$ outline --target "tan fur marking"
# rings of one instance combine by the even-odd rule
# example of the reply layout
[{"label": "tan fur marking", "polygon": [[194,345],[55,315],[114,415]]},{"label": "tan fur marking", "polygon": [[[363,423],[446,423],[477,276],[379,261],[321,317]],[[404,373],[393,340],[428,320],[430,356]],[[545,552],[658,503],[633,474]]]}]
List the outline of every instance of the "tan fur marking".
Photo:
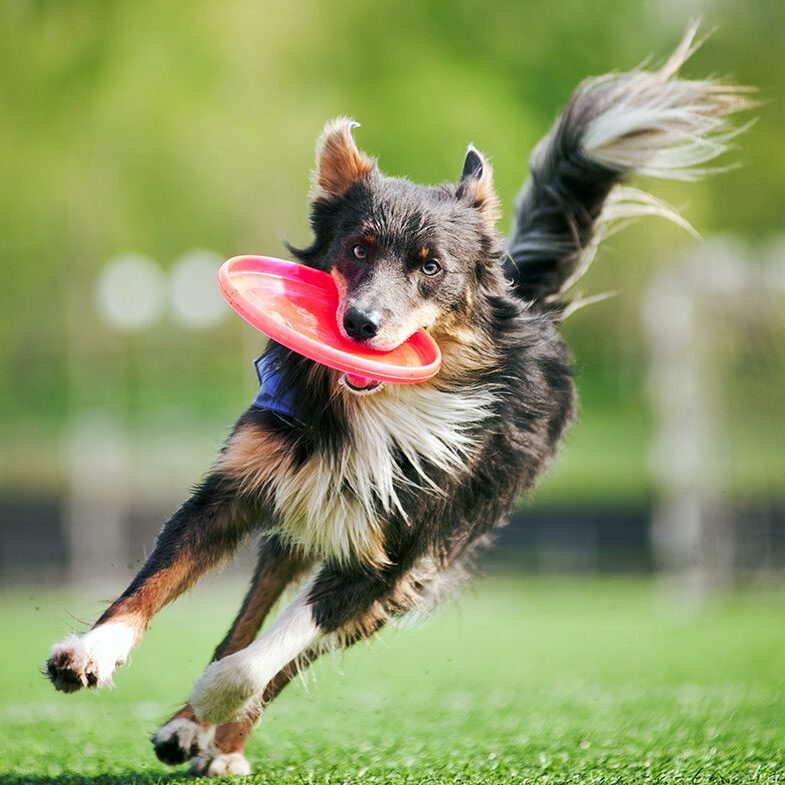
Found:
[{"label": "tan fur marking", "polygon": [[190,703],[186,703],[182,708],[170,717],[168,721],[176,719],[185,719],[189,720],[196,721],[195,715]]},{"label": "tan fur marking", "polygon": [[[339,305],[343,305],[346,296],[347,286],[347,280],[335,265],[331,269],[331,275],[336,285],[339,296]],[[336,320],[339,315],[337,311],[336,316]]]},{"label": "tan fur marking", "polygon": [[137,592],[121,600],[116,601],[104,614],[95,625],[98,626],[109,621],[122,621],[135,629],[135,644],[140,641],[152,616],[181,592],[183,586],[188,585],[197,566],[195,559],[191,554],[185,552],[168,567],[161,569],[152,575]]},{"label": "tan fur marking", "polygon": [[454,314],[449,314],[440,320],[430,331],[442,351],[442,367],[439,374],[433,381],[438,384],[457,381],[466,382],[475,377],[477,373],[493,366],[497,359],[495,347],[479,338],[477,331],[470,326],[462,323],[461,317]]},{"label": "tan fur marking", "polygon": [[472,201],[474,207],[479,209],[485,223],[490,227],[494,227],[501,216],[500,202],[494,186],[492,166],[487,159],[483,157],[482,174],[478,177],[468,177],[464,182],[465,192]]},{"label": "tan fur marking", "polygon": [[339,117],[327,123],[317,143],[316,166],[312,195],[313,199],[338,196],[345,192],[354,182],[372,172],[376,163],[373,159],[358,150],[353,139],[351,130],[359,124],[345,117]]},{"label": "tan fur marking", "polygon": [[214,745],[217,750],[224,754],[228,753],[243,752],[254,725],[260,714],[259,710],[250,709],[248,716],[240,721],[227,723],[217,726],[214,741]]},{"label": "tan fur marking", "polygon": [[287,450],[280,440],[254,426],[246,426],[237,430],[230,438],[224,450],[217,460],[215,467],[216,471],[227,474],[239,482],[246,491],[259,491],[270,485],[280,473],[285,472],[289,467],[291,462]]},{"label": "tan fur marking", "polygon": [[360,473],[363,479],[358,482],[357,472],[363,459],[351,447],[342,460],[316,453],[300,467],[293,467],[288,452],[280,441],[252,426],[246,426],[233,434],[215,468],[234,477],[249,491],[266,492],[280,518],[280,532],[284,539],[308,558],[332,558],[343,562],[355,557],[370,565],[380,566],[387,563],[383,547],[382,529],[376,513],[373,487],[366,488],[364,483],[372,483],[373,465],[362,467]]},{"label": "tan fur marking", "polygon": [[263,621],[286,587],[305,569],[305,565],[295,557],[289,554],[279,556],[273,565],[262,555],[256,569],[252,584],[234,621],[230,630],[216,650],[214,658],[218,659],[240,650],[253,642]]}]

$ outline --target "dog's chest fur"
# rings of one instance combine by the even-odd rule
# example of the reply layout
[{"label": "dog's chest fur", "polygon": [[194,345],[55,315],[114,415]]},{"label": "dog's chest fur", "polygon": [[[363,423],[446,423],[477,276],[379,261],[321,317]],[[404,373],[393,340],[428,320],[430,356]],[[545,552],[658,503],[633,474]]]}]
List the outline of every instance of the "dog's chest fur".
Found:
[{"label": "dog's chest fur", "polygon": [[[344,403],[349,435],[339,447],[319,447],[299,466],[275,443],[261,435],[250,456],[246,435],[239,431],[229,442],[224,457],[234,473],[239,469],[256,488],[263,486],[275,509],[280,536],[310,558],[382,566],[387,560],[384,549],[384,520],[389,515],[399,515],[408,521],[411,511],[405,510],[399,494],[404,484],[413,485],[418,494],[443,493],[432,475],[436,472],[455,474],[467,471],[476,449],[476,437],[470,432],[489,415],[493,398],[484,390],[449,392],[425,384],[414,386],[388,386],[376,395],[357,397],[347,394]],[[414,468],[413,472],[403,473],[402,463]]]},{"label": "dog's chest fur", "polygon": [[429,472],[430,467],[455,474],[465,470],[471,461],[475,446],[469,430],[489,414],[489,396],[478,393],[468,395],[441,391],[431,387],[389,386],[375,395],[360,397],[347,396],[346,403],[349,437],[340,449],[317,451],[298,469],[287,468],[274,484],[273,492],[284,538],[314,557],[344,561],[355,560],[378,565],[385,563],[383,522],[386,515],[398,513],[405,518],[409,516],[398,495],[402,484],[414,482],[402,472],[401,458],[416,470],[415,483],[420,493],[440,493],[440,489]]}]

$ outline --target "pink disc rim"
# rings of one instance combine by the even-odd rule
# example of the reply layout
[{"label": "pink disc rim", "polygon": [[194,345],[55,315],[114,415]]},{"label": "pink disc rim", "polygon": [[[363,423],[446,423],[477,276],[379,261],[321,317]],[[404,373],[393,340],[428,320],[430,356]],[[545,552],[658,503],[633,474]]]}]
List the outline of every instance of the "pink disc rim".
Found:
[{"label": "pink disc rim", "polygon": [[343,350],[314,340],[283,325],[256,309],[250,309],[232,281],[232,275],[244,273],[261,273],[296,280],[322,288],[336,286],[331,276],[327,273],[293,262],[272,257],[251,255],[240,255],[228,259],[218,270],[218,283],[220,291],[231,307],[250,325],[277,342],[310,359],[342,372],[375,380],[401,384],[414,384],[433,378],[441,367],[442,357],[438,344],[425,330],[420,329],[407,340],[419,356],[434,356],[434,361],[418,366],[402,366],[384,362],[385,352],[379,352],[379,360],[354,356]]}]

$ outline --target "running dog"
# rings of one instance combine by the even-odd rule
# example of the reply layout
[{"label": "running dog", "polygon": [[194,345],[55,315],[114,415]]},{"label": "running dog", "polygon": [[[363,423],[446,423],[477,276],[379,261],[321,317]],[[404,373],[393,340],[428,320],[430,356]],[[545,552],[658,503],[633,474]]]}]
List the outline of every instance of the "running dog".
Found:
[{"label": "running dog", "polygon": [[[695,25],[659,71],[637,70],[590,79],[580,84],[531,159],[531,174],[516,200],[513,228],[506,244],[496,230],[499,208],[489,161],[470,145],[458,181],[430,187],[383,175],[374,160],[355,146],[352,121],[342,117],[327,124],[319,140],[310,211],[313,240],[306,248],[289,248],[301,263],[330,272],[340,293],[337,321],[344,336],[374,350],[391,350],[423,326],[440,345],[444,363],[435,378],[422,384],[354,387],[341,374],[271,342],[257,364],[262,388],[254,404],[241,415],[206,478],[164,526],[149,558],[126,590],[86,633],[54,645],[45,669],[56,689],[68,692],[107,685],[141,639],[153,615],[225,559],[250,535],[260,535],[258,562],[244,604],[185,705],[152,736],[157,756],[169,765],[191,760],[194,774],[215,775],[250,773],[242,748],[255,721],[295,674],[327,649],[344,648],[369,637],[403,614],[432,607],[464,577],[465,565],[549,464],[577,410],[571,360],[557,327],[576,304],[568,295],[610,228],[632,217],[654,213],[682,222],[667,205],[623,184],[629,174],[690,180],[706,172],[704,164],[723,152],[739,130],[729,126],[728,116],[752,106],[748,90],[716,81],[679,78],[679,68],[695,48]],[[292,601],[257,640],[262,621],[286,587],[297,580],[300,586]]]}]

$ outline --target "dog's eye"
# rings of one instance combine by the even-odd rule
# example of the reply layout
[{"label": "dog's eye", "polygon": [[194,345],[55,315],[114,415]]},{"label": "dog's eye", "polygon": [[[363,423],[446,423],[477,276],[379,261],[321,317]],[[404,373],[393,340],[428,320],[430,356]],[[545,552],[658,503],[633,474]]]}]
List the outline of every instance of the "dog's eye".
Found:
[{"label": "dog's eye", "polygon": [[442,269],[441,265],[435,260],[430,259],[424,262],[421,267],[421,271],[426,275],[431,276],[435,275],[441,271]]},{"label": "dog's eye", "polygon": [[358,244],[352,247],[352,253],[355,258],[361,260],[366,258],[367,254],[367,249],[362,244]]}]

